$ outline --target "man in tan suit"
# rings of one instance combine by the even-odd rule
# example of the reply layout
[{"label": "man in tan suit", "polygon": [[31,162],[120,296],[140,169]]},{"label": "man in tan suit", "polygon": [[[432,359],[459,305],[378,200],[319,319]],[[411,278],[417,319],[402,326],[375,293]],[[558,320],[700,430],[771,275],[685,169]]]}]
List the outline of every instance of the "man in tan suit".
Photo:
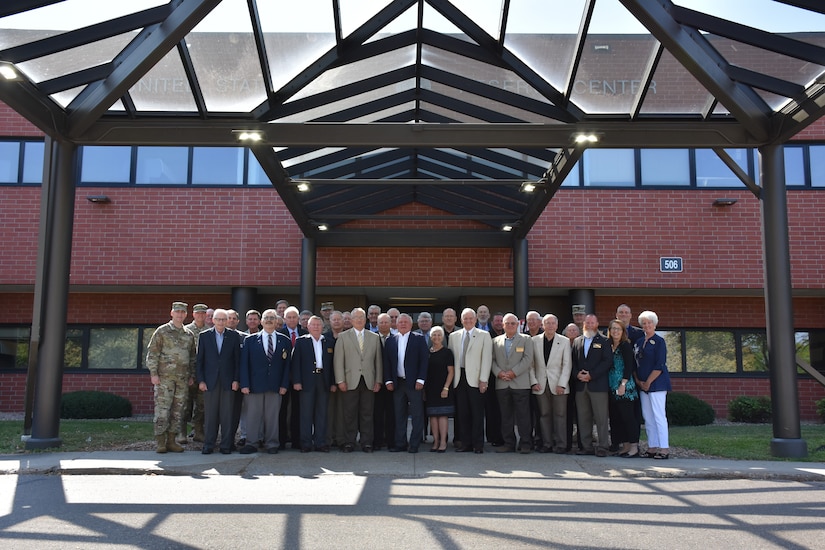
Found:
[{"label": "man in tan suit", "polygon": [[514,452],[516,448],[516,439],[514,428],[518,426],[520,441],[519,449],[522,454],[529,454],[532,449],[531,435],[532,431],[529,402],[531,387],[535,387],[533,360],[534,345],[529,335],[518,333],[518,317],[509,312],[503,318],[505,334],[496,337],[493,341],[492,371],[496,378],[496,394],[501,412],[501,428],[504,445],[497,448],[495,452]]},{"label": "man in tan suit", "polygon": [[356,308],[351,312],[352,328],[341,333],[335,344],[334,357],[334,367],[335,381],[342,394],[344,425],[344,437],[343,452],[352,452],[355,447],[357,431],[360,426],[360,442],[362,450],[369,453],[373,451],[374,426],[373,422],[374,394],[380,390],[383,370],[381,343],[378,335],[366,329],[366,312],[361,308]]},{"label": "man in tan suit", "polygon": [[456,452],[467,452],[472,450],[477,454],[483,453],[484,439],[483,431],[484,417],[484,408],[483,395],[487,390],[492,361],[492,341],[489,333],[475,327],[476,315],[473,309],[465,308],[460,315],[463,329],[450,333],[448,347],[453,353],[457,367],[453,383],[457,400],[456,413],[458,417],[461,433],[457,434],[462,445],[456,448]]},{"label": "man in tan suit", "polygon": [[552,314],[546,314],[542,320],[544,333],[533,337],[534,353],[534,369],[537,386],[532,391],[537,397],[540,414],[540,426],[543,444],[538,452],[547,453],[552,452],[563,454],[567,451],[567,401],[570,390],[571,356],[571,346],[569,338],[556,333],[558,326],[558,318]]}]

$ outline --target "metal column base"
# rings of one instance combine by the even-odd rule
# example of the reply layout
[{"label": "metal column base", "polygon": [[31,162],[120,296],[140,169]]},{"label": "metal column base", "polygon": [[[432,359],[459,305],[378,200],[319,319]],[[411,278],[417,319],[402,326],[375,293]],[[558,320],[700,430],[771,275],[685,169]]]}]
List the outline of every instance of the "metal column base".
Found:
[{"label": "metal column base", "polygon": [[46,449],[60,447],[62,446],[62,438],[58,437],[53,438],[28,438],[25,442],[25,450]]},{"label": "metal column base", "polygon": [[808,456],[807,448],[807,444],[805,440],[801,439],[773,438],[770,443],[771,455],[776,457],[793,458],[803,458]]}]

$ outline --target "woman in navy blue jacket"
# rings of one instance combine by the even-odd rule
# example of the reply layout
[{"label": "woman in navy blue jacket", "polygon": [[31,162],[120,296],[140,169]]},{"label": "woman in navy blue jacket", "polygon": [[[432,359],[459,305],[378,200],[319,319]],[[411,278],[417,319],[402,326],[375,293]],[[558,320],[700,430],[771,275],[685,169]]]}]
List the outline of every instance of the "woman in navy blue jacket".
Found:
[{"label": "woman in navy blue jacket", "polygon": [[656,459],[667,459],[669,455],[668,424],[665,405],[667,392],[672,390],[666,363],[667,355],[666,343],[663,338],[654,332],[658,323],[658,317],[653,311],[643,311],[638,318],[645,335],[634,343],[634,351],[637,363],[637,384],[641,392],[640,398],[648,441],[648,450],[644,456]]}]

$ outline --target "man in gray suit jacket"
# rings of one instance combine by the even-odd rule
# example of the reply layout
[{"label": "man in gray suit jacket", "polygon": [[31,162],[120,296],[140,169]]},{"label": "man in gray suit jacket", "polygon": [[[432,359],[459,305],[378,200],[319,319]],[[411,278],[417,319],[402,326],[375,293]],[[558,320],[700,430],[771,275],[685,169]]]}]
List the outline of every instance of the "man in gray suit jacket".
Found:
[{"label": "man in gray suit jacket", "polygon": [[534,369],[537,388],[532,391],[537,397],[540,415],[539,420],[543,445],[538,451],[544,453],[555,452],[561,454],[566,453],[567,443],[567,405],[571,367],[571,344],[568,338],[556,333],[558,326],[558,318],[552,314],[546,314],[542,321],[544,333],[532,337],[534,348]]},{"label": "man in gray suit jacket", "polygon": [[355,448],[357,432],[360,426],[360,442],[362,450],[369,453],[373,451],[374,427],[374,396],[381,388],[383,369],[381,343],[378,335],[365,328],[366,324],[366,312],[361,308],[356,308],[351,312],[352,328],[341,333],[336,342],[333,360],[334,366],[335,382],[342,393],[344,424],[344,437],[343,452],[352,452]]},{"label": "man in gray suit jacket", "polygon": [[498,336],[493,340],[492,371],[496,378],[496,395],[501,409],[501,428],[504,445],[497,448],[495,452],[514,452],[516,447],[516,439],[514,428],[518,426],[520,441],[519,449],[522,454],[529,454],[532,449],[531,435],[532,431],[529,403],[531,387],[536,385],[533,367],[533,344],[529,335],[518,333],[518,317],[509,312],[503,318],[505,334]]},{"label": "man in gray suit jacket", "polygon": [[226,328],[228,317],[227,311],[223,309],[215,309],[213,316],[213,327],[200,333],[196,363],[196,379],[200,390],[203,394],[205,422],[205,434],[202,454],[211,454],[214,450],[219,426],[221,431],[220,450],[221,454],[230,454],[234,442],[233,417],[235,394],[239,388],[239,365],[241,349],[240,335],[234,330]]}]

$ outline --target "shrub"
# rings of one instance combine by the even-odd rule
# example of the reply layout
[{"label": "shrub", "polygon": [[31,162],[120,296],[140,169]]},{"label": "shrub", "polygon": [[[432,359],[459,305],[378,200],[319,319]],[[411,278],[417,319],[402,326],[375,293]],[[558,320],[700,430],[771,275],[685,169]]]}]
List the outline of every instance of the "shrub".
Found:
[{"label": "shrub", "polygon": [[710,424],[715,420],[715,412],[710,404],[687,393],[671,392],[667,395],[666,404],[666,413],[669,424],[677,426],[698,426]]},{"label": "shrub", "polygon": [[728,416],[731,421],[735,422],[758,423],[763,423],[770,422],[772,418],[772,405],[769,397],[757,397],[739,396],[728,403]]},{"label": "shrub", "polygon": [[110,393],[98,391],[79,391],[62,394],[60,417],[66,419],[102,419],[128,417],[132,415],[132,405],[126,398]]},{"label": "shrub", "polygon": [[825,420],[825,398],[816,402],[816,408],[817,412],[823,420],[824,422]]}]

